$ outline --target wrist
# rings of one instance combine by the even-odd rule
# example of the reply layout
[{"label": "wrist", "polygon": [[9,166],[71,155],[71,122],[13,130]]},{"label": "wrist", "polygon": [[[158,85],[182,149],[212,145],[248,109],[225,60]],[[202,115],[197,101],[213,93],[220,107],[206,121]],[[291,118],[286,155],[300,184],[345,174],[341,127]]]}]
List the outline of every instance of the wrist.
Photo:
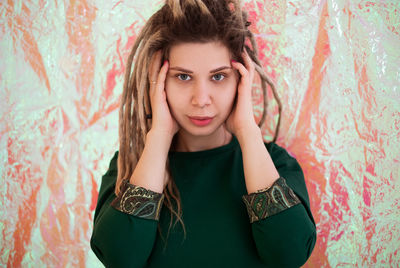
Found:
[{"label": "wrist", "polygon": [[170,148],[173,136],[168,133],[164,131],[160,131],[155,129],[150,129],[146,136],[146,144],[150,143],[152,144],[156,144],[157,147],[161,150],[168,152]]},{"label": "wrist", "polygon": [[168,136],[161,132],[151,130],[146,134],[146,138],[145,145],[143,151],[133,172],[130,178],[129,182],[133,185],[142,187],[158,193],[162,193],[164,188],[165,172],[166,164],[168,157],[169,148],[171,143]]},{"label": "wrist", "polygon": [[238,140],[240,144],[243,144],[247,142],[247,141],[251,141],[255,139],[262,139],[262,135],[261,130],[255,123],[254,125],[243,128],[240,130],[236,131],[235,135]]}]

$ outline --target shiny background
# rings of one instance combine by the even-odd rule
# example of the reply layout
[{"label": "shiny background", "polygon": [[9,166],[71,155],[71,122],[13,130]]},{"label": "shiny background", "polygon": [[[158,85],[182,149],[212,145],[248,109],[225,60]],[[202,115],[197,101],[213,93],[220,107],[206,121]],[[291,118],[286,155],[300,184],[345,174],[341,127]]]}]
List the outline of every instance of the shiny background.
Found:
[{"label": "shiny background", "polygon": [[[89,246],[94,211],[101,177],[106,171],[112,155],[118,148],[118,110],[126,59],[134,40],[145,21],[160,5],[160,1],[73,0],[57,1],[2,1],[0,6],[0,267],[102,267]],[[400,263],[400,104],[400,1],[319,0],[275,1],[244,1],[260,48],[260,57],[266,71],[275,83],[284,106],[281,131],[278,142],[297,158],[304,170],[318,231],[318,242],[306,267],[399,267]],[[265,139],[270,140],[276,120],[277,106],[271,101],[269,121],[264,127]],[[258,116],[260,107],[260,89],[255,85],[254,94],[255,111]]]}]

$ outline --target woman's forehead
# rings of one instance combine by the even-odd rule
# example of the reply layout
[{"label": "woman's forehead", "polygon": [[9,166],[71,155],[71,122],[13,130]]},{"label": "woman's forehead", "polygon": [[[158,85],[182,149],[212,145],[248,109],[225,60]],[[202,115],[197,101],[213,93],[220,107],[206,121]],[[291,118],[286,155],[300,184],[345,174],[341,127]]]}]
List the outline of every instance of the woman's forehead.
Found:
[{"label": "woman's forehead", "polygon": [[170,67],[178,67],[195,71],[199,69],[203,70],[206,69],[212,70],[221,67],[222,65],[226,65],[230,66],[230,62],[231,58],[230,52],[228,48],[220,42],[192,43],[180,43],[176,45],[172,46],[169,52],[169,59]]}]

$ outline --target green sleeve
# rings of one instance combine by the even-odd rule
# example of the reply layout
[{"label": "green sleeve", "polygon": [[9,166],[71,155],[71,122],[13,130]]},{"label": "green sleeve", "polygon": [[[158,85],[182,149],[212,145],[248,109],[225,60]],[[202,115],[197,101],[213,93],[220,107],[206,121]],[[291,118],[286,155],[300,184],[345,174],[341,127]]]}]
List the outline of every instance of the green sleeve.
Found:
[{"label": "green sleeve", "polygon": [[94,218],[94,224],[93,231],[90,243],[92,249],[101,262],[107,267],[143,267],[146,263],[151,253],[155,241],[158,221],[154,220],[145,219],[127,214],[119,211],[109,204],[117,197],[114,192],[117,173],[117,161],[118,153],[117,151],[111,161],[108,171],[103,175],[96,208]]},{"label": "green sleeve", "polygon": [[252,223],[252,231],[254,240],[260,257],[264,263],[271,267],[299,267],[303,265],[310,256],[316,242],[316,226],[310,208],[310,204],[303,173],[300,166],[297,161],[286,152],[287,151],[274,143],[270,143],[266,145],[280,176],[286,179],[287,184],[294,192],[301,202],[300,203],[269,217]]}]

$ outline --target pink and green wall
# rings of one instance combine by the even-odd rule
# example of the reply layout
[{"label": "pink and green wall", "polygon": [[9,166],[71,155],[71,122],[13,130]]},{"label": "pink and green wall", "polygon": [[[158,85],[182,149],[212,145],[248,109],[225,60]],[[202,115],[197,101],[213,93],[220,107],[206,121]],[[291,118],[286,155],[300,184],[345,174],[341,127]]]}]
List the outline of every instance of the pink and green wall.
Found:
[{"label": "pink and green wall", "polygon": [[[0,267],[102,267],[90,249],[89,242],[100,181],[114,152],[118,149],[118,109],[127,56],[136,36],[146,20],[160,5],[162,1],[111,1],[107,0],[21,1],[1,0],[0,5],[0,261]],[[304,267],[400,267],[400,1],[322,0],[288,1],[248,1],[244,3],[260,48],[260,59],[277,88],[284,107],[281,131],[277,142],[298,159],[304,171],[318,231],[318,241],[311,257]],[[268,121],[264,128],[265,139],[269,141],[274,130],[277,111],[277,104],[271,100]],[[259,117],[261,96],[259,86],[254,85],[254,111]]]}]

